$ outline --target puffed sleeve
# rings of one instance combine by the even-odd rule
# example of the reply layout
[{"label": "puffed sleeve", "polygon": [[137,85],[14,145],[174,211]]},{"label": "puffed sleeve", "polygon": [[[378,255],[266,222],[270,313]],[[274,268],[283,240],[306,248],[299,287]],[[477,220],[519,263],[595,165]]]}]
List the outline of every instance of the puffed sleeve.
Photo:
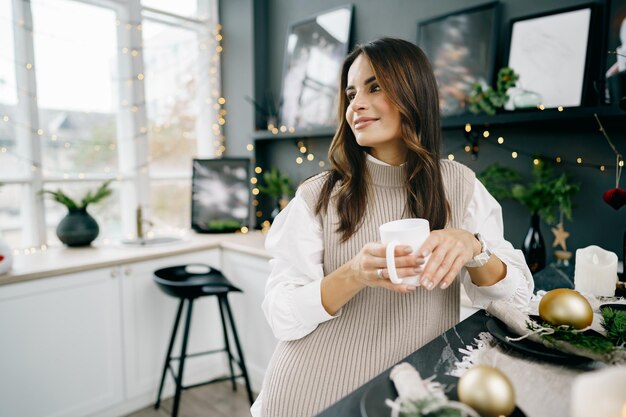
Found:
[{"label": "puffed sleeve", "polygon": [[520,308],[526,308],[534,289],[534,281],[526,263],[522,252],[516,249],[504,238],[503,231],[502,209],[497,201],[489,193],[480,181],[476,180],[474,192],[463,221],[463,228],[473,233],[480,233],[486,244],[491,250],[506,266],[506,277],[492,286],[476,286],[471,280],[469,274],[464,267],[461,273],[461,279],[467,293],[474,306],[484,308],[491,300],[506,300],[513,303]]},{"label": "puffed sleeve", "polygon": [[299,339],[309,334],[321,323],[338,316],[340,312],[333,316],[327,313],[322,304],[320,284],[323,277],[323,243],[322,230],[317,217],[312,212],[298,191],[287,207],[283,209],[275,219],[267,236],[265,245],[272,258],[270,262],[271,270],[265,289],[265,297],[261,307],[276,338],[283,341]]}]

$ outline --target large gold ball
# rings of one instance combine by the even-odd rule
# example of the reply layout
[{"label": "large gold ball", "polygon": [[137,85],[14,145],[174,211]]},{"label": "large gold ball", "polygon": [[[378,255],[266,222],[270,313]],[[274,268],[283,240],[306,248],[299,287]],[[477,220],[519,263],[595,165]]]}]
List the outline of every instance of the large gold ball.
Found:
[{"label": "large gold ball", "polygon": [[582,329],[588,327],[593,322],[593,310],[587,299],[578,292],[570,289],[556,289],[546,293],[541,300],[539,306],[539,314],[542,319],[553,325],[568,325],[578,329]]},{"label": "large gold ball", "polygon": [[466,372],[460,379],[457,387],[459,400],[474,409],[483,417],[495,417],[508,416],[515,410],[515,391],[508,377],[496,368],[484,365],[477,365]]}]

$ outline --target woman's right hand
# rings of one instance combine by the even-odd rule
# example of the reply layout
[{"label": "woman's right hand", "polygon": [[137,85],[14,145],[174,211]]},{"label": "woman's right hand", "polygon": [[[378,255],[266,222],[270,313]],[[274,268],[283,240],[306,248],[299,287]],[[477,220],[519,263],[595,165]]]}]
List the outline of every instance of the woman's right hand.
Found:
[{"label": "woman's right hand", "polygon": [[[373,287],[381,287],[393,291],[403,293],[414,291],[417,286],[409,284],[395,284],[390,281],[386,261],[386,245],[381,243],[367,243],[355,257],[351,259],[348,263],[350,273],[353,280],[364,286]],[[398,276],[402,278],[413,276],[422,272],[424,262],[424,258],[412,253],[413,251],[411,247],[407,245],[400,245],[395,248],[395,263]]]}]

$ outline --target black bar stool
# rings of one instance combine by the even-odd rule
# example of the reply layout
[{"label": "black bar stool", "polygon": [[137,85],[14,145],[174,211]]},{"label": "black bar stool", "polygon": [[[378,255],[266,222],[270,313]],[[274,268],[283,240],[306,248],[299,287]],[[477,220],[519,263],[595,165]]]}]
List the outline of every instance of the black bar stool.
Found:
[{"label": "black bar stool", "polygon": [[[243,354],[238,337],[234,320],[227,297],[228,292],[242,292],[229,282],[220,271],[203,264],[191,264],[165,268],[155,271],[153,279],[166,294],[181,299],[177,312],[166,356],[156,402],[155,409],[160,408],[161,396],[168,368],[175,381],[176,387],[172,412],[172,417],[177,417],[182,390],[231,379],[233,391],[237,390],[235,380],[243,376],[250,404],[254,403],[253,398]],[[193,303],[195,299],[204,296],[217,296],[224,337],[225,348],[221,349],[191,354],[187,354],[187,345],[192,314]],[[220,352],[227,352],[230,373],[230,377],[220,377],[204,382],[188,386],[182,385],[184,368],[186,358]],[[187,310],[180,356],[173,357],[172,352],[185,301],[187,301]],[[234,357],[230,348],[228,329],[232,334],[239,360]],[[178,373],[170,366],[173,360],[179,360]],[[237,364],[240,370],[240,375],[234,375],[233,362]]]}]

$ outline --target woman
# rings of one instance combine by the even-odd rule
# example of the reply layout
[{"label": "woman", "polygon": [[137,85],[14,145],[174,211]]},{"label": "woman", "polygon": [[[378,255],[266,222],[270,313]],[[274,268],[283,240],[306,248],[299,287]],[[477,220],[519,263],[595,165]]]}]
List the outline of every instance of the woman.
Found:
[{"label": "woman", "polygon": [[[459,319],[461,280],[474,305],[483,306],[493,299],[508,299],[521,307],[527,304],[533,289],[533,280],[521,254],[503,239],[501,208],[466,166],[439,158],[440,132],[437,86],[430,64],[421,50],[407,41],[385,38],[355,48],[342,65],[338,128],[329,151],[330,169],[304,182],[292,202],[279,214],[266,240],[266,247],[273,256],[263,309],[279,342],[268,369],[261,394],[251,411],[257,417],[313,416],[457,323]],[[422,271],[420,286],[391,284],[386,268],[385,245],[379,243],[378,226],[394,219],[419,217],[429,219],[432,232],[417,254],[400,245],[394,254],[399,276],[410,276]]]}]

